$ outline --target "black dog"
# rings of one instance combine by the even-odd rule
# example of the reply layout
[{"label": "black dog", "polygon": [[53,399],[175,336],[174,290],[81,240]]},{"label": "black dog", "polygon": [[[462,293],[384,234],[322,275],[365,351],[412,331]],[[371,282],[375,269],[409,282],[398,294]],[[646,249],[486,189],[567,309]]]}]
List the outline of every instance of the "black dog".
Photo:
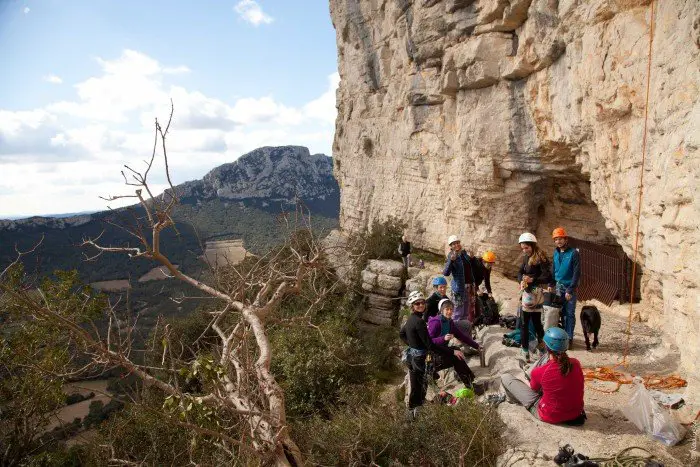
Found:
[{"label": "black dog", "polygon": [[584,305],[580,314],[580,320],[583,330],[587,350],[591,351],[591,346],[588,335],[593,334],[594,338],[592,346],[594,350],[598,345],[598,335],[601,325],[601,315],[596,306]]}]

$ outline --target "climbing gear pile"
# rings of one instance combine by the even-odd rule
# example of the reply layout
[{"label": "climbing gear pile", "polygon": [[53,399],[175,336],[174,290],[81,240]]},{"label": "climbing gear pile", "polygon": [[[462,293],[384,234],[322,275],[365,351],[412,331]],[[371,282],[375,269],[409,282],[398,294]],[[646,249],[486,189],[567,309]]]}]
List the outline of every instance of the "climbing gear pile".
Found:
[{"label": "climbing gear pile", "polygon": [[[656,460],[652,454],[645,449],[635,446],[629,447],[622,450],[612,457],[604,458],[590,458],[580,453],[575,453],[574,449],[568,443],[564,446],[559,448],[559,452],[553,459],[556,464],[566,467],[576,466],[579,467],[663,467],[663,464]],[[633,454],[633,450],[643,451],[646,455],[638,454]]]}]

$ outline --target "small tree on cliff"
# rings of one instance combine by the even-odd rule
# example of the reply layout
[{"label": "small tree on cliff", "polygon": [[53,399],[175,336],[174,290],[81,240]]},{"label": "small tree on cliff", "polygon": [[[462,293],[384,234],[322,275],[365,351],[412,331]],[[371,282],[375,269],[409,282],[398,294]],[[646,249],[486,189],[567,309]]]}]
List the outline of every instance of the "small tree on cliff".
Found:
[{"label": "small tree on cliff", "polygon": [[[123,368],[128,373],[137,375],[146,385],[163,394],[165,403],[161,415],[201,436],[205,436],[234,458],[244,454],[277,465],[303,465],[302,456],[289,431],[283,390],[270,369],[272,352],[266,326],[272,321],[280,322],[275,312],[284,299],[292,295],[305,296],[309,309],[296,320],[309,319],[316,305],[335,287],[322,265],[322,252],[309,229],[290,235],[286,243],[264,257],[252,259],[243,268],[212,266],[211,280],[206,283],[180,270],[170,261],[161,244],[161,232],[176,228],[171,214],[180,200],[170,178],[166,140],[172,118],[172,110],[165,128],[156,120],[153,152],[143,173],[126,166],[127,173],[122,172],[127,185],[134,187],[134,194],[113,196],[106,199],[135,198],[142,212],[132,212],[131,219],[113,223],[133,236],[135,245],[103,245],[98,237],[83,240],[83,246],[91,248],[95,253],[89,260],[106,253],[126,254],[133,258],[144,258],[162,265],[171,276],[192,286],[218,303],[205,331],[213,337],[207,353],[191,352],[173,338],[168,325],[156,330],[151,350],[159,356],[146,364],[138,363],[132,356],[132,334],[135,327],[132,316],[119,316],[113,306],[107,309],[107,332],[100,335],[96,327],[82,325],[78,312],[61,311],[46,300],[40,287],[39,294],[29,293],[21,287],[3,287],[3,292],[39,321],[67,331],[76,347],[95,365]],[[159,196],[154,195],[148,181],[159,147],[162,152],[165,174],[169,187]],[[295,227],[304,221],[298,214],[293,220],[286,215],[283,220]]]}]

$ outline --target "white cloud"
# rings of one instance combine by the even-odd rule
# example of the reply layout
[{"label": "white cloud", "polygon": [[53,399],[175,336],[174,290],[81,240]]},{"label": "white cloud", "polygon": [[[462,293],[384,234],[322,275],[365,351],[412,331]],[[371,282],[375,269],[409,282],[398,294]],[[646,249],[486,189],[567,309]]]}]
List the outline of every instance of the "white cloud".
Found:
[{"label": "white cloud", "polygon": [[191,71],[188,66],[181,65],[180,66],[170,67],[165,67],[162,69],[163,73],[168,74],[181,74],[188,73]]},{"label": "white cloud", "polygon": [[305,105],[304,110],[307,116],[321,120],[331,124],[335,124],[337,114],[336,103],[336,94],[340,81],[340,77],[338,71],[328,76],[329,86],[326,92],[319,97]]},{"label": "white cloud", "polygon": [[[298,106],[286,105],[272,96],[241,97],[228,101],[174,84],[181,74],[191,71],[186,65],[167,66],[140,52],[126,49],[118,58],[96,58],[102,72],[74,85],[75,97],[31,110],[0,110],[0,167],[3,173],[3,188],[0,194],[0,216],[103,209],[107,205],[97,196],[126,193],[120,173],[124,163],[138,169],[151,155],[154,141],[153,124],[157,116],[161,122],[169,116],[171,98],[175,108],[168,144],[169,161],[175,184],[198,178],[219,164],[231,162],[241,155],[260,146],[293,144],[307,146],[312,151],[330,154],[335,120],[335,93],[339,80],[337,73],[328,76],[328,86],[318,97]],[[154,182],[163,183],[159,168],[153,168]]]},{"label": "white cloud", "polygon": [[241,18],[255,26],[259,26],[261,24],[270,24],[275,20],[263,11],[261,6],[254,0],[241,0],[235,5],[234,9],[241,17]]},{"label": "white cloud", "polygon": [[58,76],[53,74],[50,74],[43,77],[44,81],[54,84],[62,84],[63,80]]},{"label": "white cloud", "polygon": [[29,13],[32,10],[28,7],[24,7],[23,12],[25,15]]}]

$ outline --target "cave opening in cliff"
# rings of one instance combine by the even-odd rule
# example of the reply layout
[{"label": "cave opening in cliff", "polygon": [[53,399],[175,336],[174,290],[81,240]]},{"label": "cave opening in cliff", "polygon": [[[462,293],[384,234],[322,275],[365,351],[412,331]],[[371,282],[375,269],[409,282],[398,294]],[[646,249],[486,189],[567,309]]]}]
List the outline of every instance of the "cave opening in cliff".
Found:
[{"label": "cave opening in cliff", "polygon": [[[595,298],[607,304],[616,299],[622,302],[629,302],[631,279],[633,264],[606,225],[604,217],[591,197],[590,180],[582,177],[550,177],[538,184],[535,190],[535,234],[543,242],[551,242],[551,232],[557,227],[561,226],[565,228],[572,239],[572,245],[579,249],[581,256],[582,275],[579,290],[579,299],[584,300]],[[641,267],[637,265],[637,278],[635,282],[635,301],[638,301]]]}]

